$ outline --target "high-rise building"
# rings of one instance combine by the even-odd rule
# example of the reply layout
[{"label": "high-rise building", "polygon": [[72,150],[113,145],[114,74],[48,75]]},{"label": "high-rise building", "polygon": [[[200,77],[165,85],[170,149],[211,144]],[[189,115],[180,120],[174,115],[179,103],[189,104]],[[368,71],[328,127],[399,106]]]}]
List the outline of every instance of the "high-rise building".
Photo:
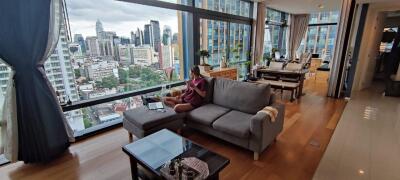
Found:
[{"label": "high-rise building", "polygon": [[1,93],[4,95],[6,92],[8,82],[10,73],[11,73],[11,68],[7,65],[1,62],[0,63],[0,83]]},{"label": "high-rise building", "polygon": [[[314,54],[318,54],[322,57],[329,61],[332,57],[332,53],[334,52],[334,47],[336,36],[337,25],[334,23],[338,23],[338,12],[320,12],[318,13],[314,13],[310,14],[310,19],[308,23],[314,25],[309,27],[306,33],[304,41],[299,49],[304,52],[310,52]],[[328,23],[330,25],[325,25]]]},{"label": "high-rise building", "polygon": [[130,38],[132,44],[136,44],[136,37],[135,32],[131,31],[130,34],[131,38],[130,36],[131,40]]},{"label": "high-rise building", "polygon": [[200,38],[201,36],[200,40],[201,50],[207,50],[210,52],[210,56],[207,63],[211,65],[218,65],[223,56],[226,56],[227,43],[228,25],[227,23],[223,21],[211,20],[201,19]]},{"label": "high-rise building", "polygon": [[135,46],[142,46],[144,43],[144,38],[143,31],[138,28],[137,29],[137,30],[135,34]]},{"label": "high-rise building", "polygon": [[164,26],[163,32],[162,41],[164,45],[171,45],[172,43],[172,31],[170,27],[168,26]]},{"label": "high-rise building", "polygon": [[151,26],[150,24],[146,24],[144,27],[144,43],[142,44],[151,45],[152,45],[152,33]]},{"label": "high-rise building", "polygon": [[[104,31],[102,24],[99,19],[98,21],[97,19],[96,26],[96,32],[98,41],[99,55],[105,57],[109,59],[113,59],[118,57],[116,54],[116,45],[114,44],[114,40],[120,37],[117,37],[116,32],[110,31]],[[95,45],[95,43],[92,44]],[[119,41],[120,43],[120,38]]]},{"label": "high-rise building", "polygon": [[101,33],[104,31],[103,26],[100,20],[98,19],[96,22],[96,35],[99,39],[101,37]]},{"label": "high-rise building", "polygon": [[[220,61],[224,58],[230,61],[245,61],[249,60],[248,54],[250,54],[251,30],[251,26],[247,24],[236,23],[212,19],[200,18],[200,50],[206,50],[211,54],[206,63],[213,65],[218,65]],[[250,17],[250,10],[249,12],[250,4],[243,1],[233,1],[205,0],[195,6],[213,11],[217,11],[229,14]],[[185,16],[181,18],[185,21]]]},{"label": "high-rise building", "polygon": [[114,61],[101,61],[97,62],[94,62],[85,64],[84,67],[85,76],[91,80],[97,81],[101,81],[102,79],[106,77],[113,76],[117,78],[119,77],[118,74],[118,62]]},{"label": "high-rise building", "polygon": [[86,52],[86,46],[85,41],[82,35],[83,34],[75,34],[74,37],[74,42],[79,44],[82,52],[84,55]]},{"label": "high-rise building", "polygon": [[125,66],[129,66],[129,65],[133,64],[134,60],[133,53],[133,45],[131,44],[119,44],[117,50],[118,48],[118,55],[119,63]]},{"label": "high-rise building", "polygon": [[[72,102],[80,100],[78,93],[75,81],[74,71],[71,62],[71,54],[70,54],[68,38],[67,39],[68,32],[66,27],[66,23],[65,18],[61,22],[61,26],[60,30],[59,39],[57,46],[44,65],[46,74],[49,80],[55,91],[57,91],[60,96],[60,98],[66,101],[70,100]],[[83,121],[83,116],[81,110],[72,110],[64,113],[67,120],[71,127],[75,131],[80,131],[85,129]]]},{"label": "high-rise building", "polygon": [[67,32],[63,24],[61,27],[59,39],[58,43],[55,49],[48,59],[45,63],[45,69],[49,80],[53,86],[55,90],[59,92],[60,95],[67,99],[69,98],[72,101],[80,100],[79,99],[76,88],[74,75],[72,66],[71,61],[71,57],[69,49],[69,44],[67,41],[66,36]]},{"label": "high-rise building", "polygon": [[158,62],[158,59],[156,58],[156,54],[153,49],[153,48],[148,45],[145,45],[143,46],[132,48],[132,51],[134,59],[134,64],[137,65],[145,66],[149,66],[153,64]]},{"label": "high-rise building", "polygon": [[112,39],[103,39],[99,41],[100,56],[106,57],[109,56],[109,57],[114,56],[114,46],[113,44],[114,40]]},{"label": "high-rise building", "polygon": [[121,37],[119,38],[120,40],[120,44],[125,45],[130,44],[134,44],[130,42],[132,41],[128,38],[126,37]]},{"label": "high-rise building", "polygon": [[[122,43],[122,39],[120,37],[116,36],[114,36],[112,42],[114,52],[112,57],[108,59],[111,59],[119,62],[120,61],[119,56],[119,47],[118,49],[119,45],[123,44]],[[130,41],[128,38],[128,42]]]},{"label": "high-rise building", "polygon": [[162,68],[164,69],[170,67],[172,67],[174,58],[174,54],[173,47],[170,45],[162,45],[162,53],[163,61]]},{"label": "high-rise building", "polygon": [[68,45],[69,51],[71,55],[73,58],[76,57],[81,57],[83,55],[82,50],[82,49],[79,43],[69,43]]},{"label": "high-rise building", "polygon": [[116,35],[117,37],[116,32],[110,31],[102,31],[100,34],[100,36],[98,36],[99,40],[108,39],[109,39],[109,40],[114,38]]},{"label": "high-rise building", "polygon": [[155,51],[158,52],[160,52],[161,46],[161,36],[160,32],[161,34],[159,22],[160,21],[152,20],[150,22],[151,27],[152,41],[152,46],[153,46]]},{"label": "high-rise building", "polygon": [[159,64],[158,68],[162,69],[163,67],[163,57],[161,43],[161,33],[160,28],[159,21],[153,20],[150,21],[152,38],[151,44],[154,49],[154,51],[158,53],[158,64]]},{"label": "high-rise building", "polygon": [[178,44],[178,33],[174,33],[172,37],[172,44]]},{"label": "high-rise building", "polygon": [[89,36],[87,37],[86,38],[87,47],[88,53],[89,55],[94,57],[99,56],[100,56],[100,48],[98,38],[95,36]]}]

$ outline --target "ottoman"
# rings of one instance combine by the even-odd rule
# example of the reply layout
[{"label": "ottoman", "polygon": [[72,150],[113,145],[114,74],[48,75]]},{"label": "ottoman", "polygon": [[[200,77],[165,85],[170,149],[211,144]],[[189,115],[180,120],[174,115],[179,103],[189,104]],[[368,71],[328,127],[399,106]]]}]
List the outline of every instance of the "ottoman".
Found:
[{"label": "ottoman", "polygon": [[182,127],[185,116],[185,113],[176,113],[171,107],[166,107],[162,110],[164,111],[150,110],[146,106],[126,111],[123,114],[124,118],[123,119],[123,126],[129,133],[130,141],[132,141],[132,134],[136,136],[137,138],[141,138],[165,128],[175,131],[179,131]]}]

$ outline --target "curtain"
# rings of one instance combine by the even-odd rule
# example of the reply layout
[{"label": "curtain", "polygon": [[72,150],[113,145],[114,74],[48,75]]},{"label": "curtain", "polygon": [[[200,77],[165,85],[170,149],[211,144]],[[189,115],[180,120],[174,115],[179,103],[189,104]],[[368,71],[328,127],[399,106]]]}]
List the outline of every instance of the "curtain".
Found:
[{"label": "curtain", "polygon": [[[43,63],[52,52],[58,39],[53,35],[58,33],[60,27],[56,21],[61,13],[53,14],[60,11],[61,6],[60,0],[26,0],[22,1],[4,1],[0,7],[0,23],[7,25],[0,28],[0,58],[12,68],[14,72],[11,83],[12,87],[8,86],[8,90],[11,94],[15,93],[15,101],[10,103],[16,103],[16,121],[18,132],[17,136],[18,140],[18,159],[27,163],[44,162],[49,161],[61,154],[69,147],[69,138],[66,130],[65,119],[57,100],[56,100],[54,91],[50,85],[44,72]],[[15,117],[5,110],[10,111],[14,108],[3,109],[3,115],[11,116],[10,120],[15,121]]]},{"label": "curtain", "polygon": [[307,14],[291,14],[290,17],[290,25],[289,44],[289,55],[288,59],[293,60],[295,60],[297,51],[300,46],[301,42],[303,39],[308,28],[309,19],[309,15]]},{"label": "curtain", "polygon": [[266,7],[264,0],[263,2],[258,3],[257,10],[256,30],[256,34],[255,41],[256,42],[255,47],[255,58],[254,60],[255,64],[259,63],[259,61],[263,59],[264,49],[264,41],[265,25]]},{"label": "curtain", "polygon": [[[14,76],[14,72],[10,67],[8,72],[9,74],[7,82],[7,88],[5,93],[0,87],[0,106],[1,104],[0,111],[0,129],[1,133],[0,148],[0,154],[4,154],[7,159],[11,162],[15,162],[17,160],[18,150],[18,132],[16,106],[15,87],[14,89],[12,78]],[[1,60],[0,63],[8,64]]]},{"label": "curtain", "polygon": [[[61,23],[63,22],[62,13],[63,13],[62,9],[62,1],[64,0],[52,0],[51,3],[50,11],[49,30],[47,46],[45,54],[47,55],[38,63],[41,67],[45,66],[44,65],[45,61],[49,58],[53,51],[56,47],[58,43],[59,37],[60,27],[64,25],[67,22]],[[68,122],[64,115],[63,117],[62,115],[64,126],[67,132],[68,137],[70,142],[74,142],[75,141],[74,132]],[[44,78],[48,87],[52,90],[52,95],[56,100],[57,96],[50,83],[46,76]],[[40,72],[45,75],[45,71],[44,68],[39,68]],[[57,106],[59,112],[62,114],[63,112],[60,105]],[[57,104],[59,102],[58,99]]]}]

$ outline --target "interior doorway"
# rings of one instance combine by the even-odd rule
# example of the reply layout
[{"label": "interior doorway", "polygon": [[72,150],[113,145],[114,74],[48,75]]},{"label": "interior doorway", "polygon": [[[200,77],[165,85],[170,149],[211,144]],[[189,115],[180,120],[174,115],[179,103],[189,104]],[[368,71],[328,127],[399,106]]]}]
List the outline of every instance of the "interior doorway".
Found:
[{"label": "interior doorway", "polygon": [[383,4],[365,4],[367,8],[364,8],[364,12],[361,12],[358,20],[359,26],[352,30],[352,36],[349,42],[350,46],[347,52],[347,63],[348,69],[346,69],[344,87],[342,91],[345,96],[350,98],[353,92],[360,91],[371,88],[380,89],[380,93],[389,96],[400,96],[400,72],[399,68],[400,58],[400,48],[399,44],[400,40],[400,4],[396,5],[387,3]]}]

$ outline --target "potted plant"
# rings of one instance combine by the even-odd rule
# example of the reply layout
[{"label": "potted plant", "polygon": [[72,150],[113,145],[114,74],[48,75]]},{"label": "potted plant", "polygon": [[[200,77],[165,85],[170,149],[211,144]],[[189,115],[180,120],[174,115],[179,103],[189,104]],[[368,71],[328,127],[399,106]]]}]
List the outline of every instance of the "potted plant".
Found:
[{"label": "potted plant", "polygon": [[206,50],[200,50],[198,54],[200,54],[198,55],[202,58],[202,62],[199,66],[200,71],[207,71],[211,70],[211,66],[209,64],[205,63],[205,57],[208,57],[206,58],[210,57],[210,55],[208,51]]},{"label": "potted plant", "polygon": [[271,52],[271,56],[269,56],[273,58],[271,59],[275,59],[275,52],[279,52],[279,49],[276,48],[272,48]]},{"label": "potted plant", "polygon": [[262,66],[269,66],[269,65],[272,60],[271,55],[270,57],[270,53],[264,53],[264,55],[262,61]]},{"label": "potted plant", "polygon": [[239,62],[240,60],[240,53],[243,49],[243,45],[240,43],[235,46],[237,47],[232,48],[231,51],[233,62]]}]

